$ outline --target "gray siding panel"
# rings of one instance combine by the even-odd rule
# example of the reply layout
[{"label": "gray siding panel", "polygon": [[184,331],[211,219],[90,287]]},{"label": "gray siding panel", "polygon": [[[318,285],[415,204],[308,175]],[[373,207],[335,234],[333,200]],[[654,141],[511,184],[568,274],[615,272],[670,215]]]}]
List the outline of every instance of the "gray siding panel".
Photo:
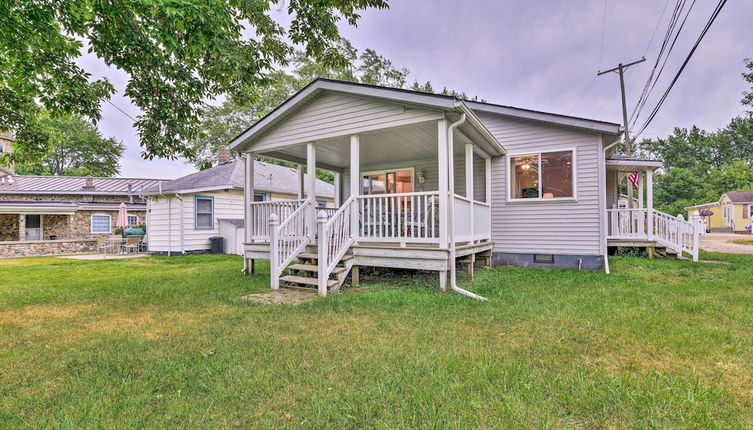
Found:
[{"label": "gray siding panel", "polygon": [[307,142],[395,126],[433,120],[441,118],[442,114],[437,111],[418,109],[407,109],[401,104],[375,100],[365,97],[334,93],[327,93],[303,106],[284,121],[259,138],[251,147],[251,151],[263,150],[287,145]]},{"label": "gray siding panel", "polygon": [[599,146],[601,139],[599,134],[511,119],[491,114],[479,113],[480,119],[510,154],[576,148],[576,170],[577,202],[507,202],[507,157],[495,157],[492,162],[492,238],[495,252],[506,253],[538,253],[580,255],[600,255],[599,160]]}]

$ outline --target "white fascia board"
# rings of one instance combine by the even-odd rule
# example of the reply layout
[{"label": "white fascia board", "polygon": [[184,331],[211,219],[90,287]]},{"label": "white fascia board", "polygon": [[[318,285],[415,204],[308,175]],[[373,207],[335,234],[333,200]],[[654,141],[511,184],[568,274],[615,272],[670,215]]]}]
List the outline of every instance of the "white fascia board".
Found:
[{"label": "white fascia board", "polygon": [[606,159],[606,166],[627,167],[631,167],[636,166],[645,168],[658,169],[663,167],[663,163],[661,161],[643,160],[624,160]]},{"label": "white fascia board", "polygon": [[158,190],[156,191],[152,191],[143,193],[142,195],[147,196],[173,195],[178,194],[188,194],[204,192],[216,191],[220,191],[229,189],[242,190],[242,188],[235,185],[229,184],[224,185],[207,187],[201,187],[189,189],[179,189],[167,190],[163,189],[161,195]]},{"label": "white fascia board", "polygon": [[595,120],[566,116],[550,113],[534,111],[506,106],[496,105],[478,102],[467,101],[468,106],[473,110],[493,113],[511,117],[524,119],[583,129],[615,135],[619,134],[621,130],[619,125]]},{"label": "white fascia board", "polygon": [[471,108],[463,101],[457,101],[457,107],[465,114],[467,119],[474,127],[487,141],[492,147],[498,151],[498,153],[493,155],[503,155],[507,152],[504,147],[486,127]]}]

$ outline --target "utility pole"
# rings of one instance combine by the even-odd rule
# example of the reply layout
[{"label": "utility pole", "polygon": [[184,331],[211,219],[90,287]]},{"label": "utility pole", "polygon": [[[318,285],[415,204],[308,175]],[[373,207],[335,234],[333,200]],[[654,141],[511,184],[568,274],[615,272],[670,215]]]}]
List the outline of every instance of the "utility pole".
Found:
[{"label": "utility pole", "polygon": [[607,70],[597,72],[597,76],[612,72],[617,72],[619,75],[622,100],[622,106],[624,126],[624,135],[625,149],[628,154],[632,154],[633,150],[628,128],[628,121],[626,97],[625,93],[624,72],[629,67],[646,61],[645,57],[640,58],[642,59],[626,64],[619,63],[617,67]]}]

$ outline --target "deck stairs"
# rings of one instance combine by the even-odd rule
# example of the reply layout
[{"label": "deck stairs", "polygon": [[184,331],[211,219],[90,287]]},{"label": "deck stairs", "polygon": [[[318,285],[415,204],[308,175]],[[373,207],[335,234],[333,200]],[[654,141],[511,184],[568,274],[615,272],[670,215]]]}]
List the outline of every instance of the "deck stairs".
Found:
[{"label": "deck stairs", "polygon": [[[296,261],[286,267],[288,274],[284,275],[280,277],[280,287],[299,289],[309,291],[317,291],[319,266],[318,263],[319,255],[317,246],[309,246],[306,251],[298,255]],[[336,292],[340,290],[352,268],[354,259],[353,255],[346,253],[340,260],[335,268],[333,269],[327,282],[327,288],[328,292]]]}]

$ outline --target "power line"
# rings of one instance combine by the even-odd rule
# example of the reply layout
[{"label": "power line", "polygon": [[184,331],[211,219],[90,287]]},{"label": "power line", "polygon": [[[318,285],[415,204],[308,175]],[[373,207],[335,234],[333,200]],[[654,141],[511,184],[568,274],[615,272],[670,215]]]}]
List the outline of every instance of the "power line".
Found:
[{"label": "power line", "polygon": [[110,100],[106,100],[107,102],[108,103],[114,107],[123,114],[130,119],[135,122],[138,121],[130,115],[125,111],[111,101]]},{"label": "power line", "polygon": [[618,73],[620,82],[620,86],[622,98],[622,106],[624,125],[624,140],[628,154],[632,153],[631,147],[631,143],[627,121],[627,111],[625,89],[624,76],[625,70],[632,66],[646,61],[645,57],[643,57],[639,60],[625,64],[619,63],[617,67],[604,71],[597,72],[597,77],[607,73],[614,72]]},{"label": "power line", "polygon": [[[687,20],[692,9],[695,4],[696,0],[693,0],[685,15],[683,20],[676,32],[672,41],[663,57],[663,60],[657,74],[654,76],[658,64],[662,59],[662,54],[668,40],[667,36],[671,36],[671,31],[676,23],[676,19],[669,28],[663,44],[662,49],[657,57],[656,61],[639,100],[634,109],[631,115],[631,127],[633,127],[637,121],[641,111],[654,89],[658,81],[662,74],[671,53]],[[677,16],[678,20],[684,6],[683,2],[681,8]]]},{"label": "power line", "polygon": [[655,117],[674,85],[677,81],[692,57],[694,53],[707,33],[709,29],[718,16],[727,1],[728,0],[720,0],[689,53],[657,104],[637,134],[636,137],[644,131]]}]

